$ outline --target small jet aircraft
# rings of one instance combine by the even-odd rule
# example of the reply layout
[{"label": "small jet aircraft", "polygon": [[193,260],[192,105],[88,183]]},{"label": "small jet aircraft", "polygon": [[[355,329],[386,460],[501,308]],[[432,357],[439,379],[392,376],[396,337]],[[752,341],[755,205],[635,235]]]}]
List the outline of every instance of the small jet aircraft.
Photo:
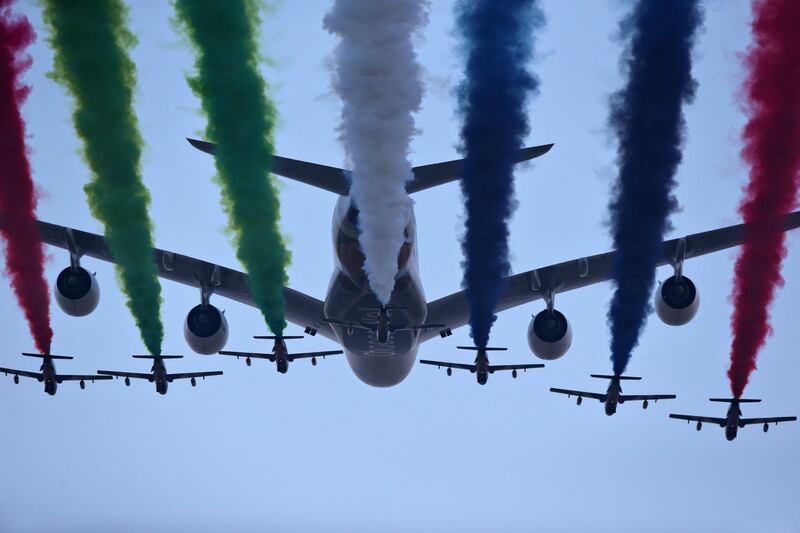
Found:
[{"label": "small jet aircraft", "polygon": [[392,323],[389,311],[403,309],[402,307],[388,305],[381,305],[372,307],[363,307],[358,310],[365,311],[378,310],[377,317],[373,320],[368,321],[364,320],[359,323],[354,323],[342,321],[335,319],[323,319],[327,323],[340,326],[345,329],[348,335],[352,335],[354,329],[358,329],[370,331],[375,334],[377,342],[381,344],[385,344],[389,342],[390,335],[398,331],[410,331],[415,335],[420,332],[431,330],[439,330],[439,334],[443,338],[452,334],[448,328],[443,324],[430,324],[410,325],[406,323]]},{"label": "small jet aircraft", "polygon": [[708,401],[715,402],[721,402],[730,404],[725,418],[708,417],[700,416],[676,414],[669,414],[670,418],[682,420],[689,422],[695,421],[697,431],[700,431],[704,422],[718,425],[725,428],[725,436],[728,441],[732,441],[737,437],[738,429],[748,425],[759,424],[763,424],[763,431],[767,433],[770,423],[789,422],[798,420],[796,416],[763,418],[742,418],[740,403],[757,403],[762,401],[758,399],[722,398],[712,398]]},{"label": "small jet aircraft", "polygon": [[437,366],[437,368],[445,367],[448,376],[452,376],[452,368],[467,370],[476,375],[478,385],[484,385],[487,383],[489,374],[493,374],[496,371],[512,370],[512,378],[516,378],[519,370],[527,371],[527,369],[543,368],[545,364],[490,365],[487,353],[489,351],[504,351],[508,349],[504,347],[487,347],[483,348],[466,346],[458,346],[457,348],[461,350],[469,350],[478,352],[474,364],[466,364],[429,360],[420,360],[421,364]]},{"label": "small jet aircraft", "polygon": [[590,378],[607,379],[611,381],[606,392],[607,393],[595,393],[556,388],[550,388],[550,391],[569,396],[577,396],[577,405],[581,405],[583,398],[590,398],[598,400],[605,404],[605,411],[606,415],[610,416],[616,413],[618,403],[622,404],[627,401],[643,401],[642,407],[647,410],[649,403],[649,399],[654,401],[668,399],[675,399],[676,395],[622,395],[621,380],[641,380],[641,377],[614,375],[603,375],[591,374]]},{"label": "small jet aircraft", "polygon": [[282,374],[287,374],[289,363],[297,359],[301,359],[310,358],[312,365],[316,366],[317,362],[317,357],[325,358],[326,356],[342,354],[343,350],[325,351],[321,351],[289,354],[285,340],[301,339],[305,336],[286,336],[279,335],[275,336],[254,336],[255,339],[259,339],[274,340],[272,353],[264,353],[233,351],[220,351],[219,354],[245,358],[246,365],[250,367],[252,358],[261,359],[266,359],[276,364],[277,371]]},{"label": "small jet aircraft", "polygon": [[184,357],[181,355],[133,355],[132,357],[136,359],[153,359],[153,364],[151,368],[151,373],[137,373],[117,371],[98,370],[98,374],[110,377],[124,377],[125,386],[130,386],[130,378],[147,380],[152,383],[155,382],[157,392],[163,395],[167,393],[168,388],[168,384],[177,379],[190,379],[192,387],[196,386],[197,382],[197,378],[203,378],[213,376],[222,375],[223,371],[215,371],[184,373],[167,373],[164,360],[169,359],[178,359]]},{"label": "small jet aircraft", "polygon": [[44,391],[51,396],[55,395],[57,390],[57,385],[65,381],[79,381],[80,389],[85,389],[85,382],[90,381],[111,379],[111,376],[95,375],[63,375],[57,374],[55,367],[54,360],[70,360],[75,358],[70,356],[47,354],[22,353],[23,356],[38,358],[43,359],[39,373],[5,368],[0,368],[0,371],[5,375],[12,374],[14,383],[18,385],[20,376],[25,377],[32,378],[44,383]]}]

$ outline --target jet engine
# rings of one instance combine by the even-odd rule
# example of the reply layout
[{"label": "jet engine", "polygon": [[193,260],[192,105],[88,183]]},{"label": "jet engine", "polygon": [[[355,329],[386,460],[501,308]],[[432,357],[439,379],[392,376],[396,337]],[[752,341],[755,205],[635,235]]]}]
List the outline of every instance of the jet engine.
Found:
[{"label": "jet engine", "polygon": [[79,317],[89,315],[97,306],[99,302],[100,292],[95,276],[80,266],[71,266],[66,268],[58,275],[54,292],[57,303],[62,310],[69,315]]},{"label": "jet engine", "polygon": [[533,317],[528,327],[528,343],[531,350],[539,359],[550,360],[558,359],[566,353],[572,343],[572,332],[570,324],[564,315],[556,309],[545,309]]},{"label": "jet engine", "polygon": [[228,337],[228,324],[223,312],[219,311],[216,307],[210,304],[200,304],[191,309],[186,318],[184,325],[184,334],[186,341],[194,352],[205,355],[215,354],[225,347]]},{"label": "jet engine", "polygon": [[699,295],[695,285],[687,276],[677,276],[673,275],[661,284],[655,291],[655,310],[661,320],[668,325],[681,326],[690,322],[696,316],[699,306]]}]

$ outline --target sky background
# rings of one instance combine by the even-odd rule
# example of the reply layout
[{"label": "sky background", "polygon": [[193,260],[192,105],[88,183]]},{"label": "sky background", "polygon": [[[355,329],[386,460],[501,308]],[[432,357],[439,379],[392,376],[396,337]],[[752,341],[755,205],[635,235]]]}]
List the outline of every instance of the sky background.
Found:
[{"label": "sky background", "polygon": [[[551,386],[603,391],[607,383],[588,378],[588,373],[610,371],[606,311],[611,292],[608,283],[557,296],[556,305],[572,322],[575,341],[565,357],[517,379],[495,373],[486,387],[477,387],[473,375],[417,366],[399,387],[377,390],[358,381],[343,358],[294,363],[286,376],[267,363],[194,355],[183,340],[182,320],[201,295],[194,289],[163,281],[164,351],[188,356],[168,364],[171,371],[223,370],[226,375],[198,383],[174,382],[164,398],[148,382],[62,385],[54,398],[45,395],[39,382],[0,377],[3,468],[0,477],[0,531],[211,531],[215,530],[344,531],[797,531],[800,424],[784,424],[764,435],[759,427],[747,428],[730,444],[721,429],[707,426],[702,430],[667,418],[669,411],[724,416],[725,405],[707,403],[709,396],[730,396],[727,378],[733,250],[686,262],[685,273],[697,283],[703,303],[695,321],[674,329],[651,317],[628,371],[646,379],[626,386],[626,393],[676,393],[679,399],[650,406],[624,405],[614,417],[605,417],[601,406],[548,393]],[[529,145],[556,142],[552,152],[516,173],[518,207],[511,229],[514,272],[609,250],[606,202],[615,171],[613,140],[606,126],[608,95],[620,87],[618,26],[626,1],[542,1],[548,24],[537,39],[535,68],[542,90],[531,103]],[[143,175],[151,194],[157,246],[240,269],[227,233],[212,158],[191,148],[183,137],[201,135],[206,122],[184,79],[194,61],[186,40],[174,30],[170,2],[131,1],[130,26],[140,43],[132,52],[138,71],[137,113],[145,143]],[[686,110],[688,138],[677,191],[682,210],[673,217],[675,237],[734,223],[746,170],[739,157],[741,56],[749,41],[749,1],[709,1],[695,57],[696,102]],[[335,42],[320,23],[331,1],[284,1],[263,18],[260,49],[273,61],[263,69],[281,117],[275,138],[279,155],[338,166],[345,160],[337,131],[339,103],[329,87],[329,60]],[[26,81],[34,87],[25,108],[35,180],[42,192],[38,215],[44,220],[98,233],[103,228],[90,214],[82,187],[89,177],[71,121],[72,103],[61,86],[47,77],[53,62],[38,4],[18,3],[39,33]],[[82,373],[101,368],[147,372],[148,363],[128,358],[144,348],[109,265],[87,258],[81,264],[96,273],[103,293],[99,308],[87,318],[70,318],[53,304],[54,352],[78,356],[57,366],[62,373]],[[417,41],[427,85],[411,162],[422,164],[458,158],[454,89],[461,75],[451,1],[433,0],[428,24]],[[792,235],[784,268],[786,282],[772,309],[774,330],[745,396],[764,398],[764,403],[745,407],[745,416],[797,415],[796,384],[800,363],[796,353],[800,255],[797,235]],[[289,274],[291,287],[323,299],[333,267],[329,224],[336,197],[303,184],[281,181],[282,224],[294,258]],[[421,275],[428,301],[459,290],[463,213],[459,186],[453,183],[415,195]],[[34,347],[7,281],[0,284],[0,365],[34,370],[38,362],[18,356]],[[501,314],[492,332],[491,343],[510,347],[496,362],[534,362],[524,335],[531,315],[544,307],[537,302]],[[211,301],[226,311],[231,330],[229,349],[268,349],[250,336],[266,332],[258,310],[215,297]],[[454,346],[470,342],[467,327],[421,346],[420,357],[461,360]],[[68,263],[68,253],[50,248],[47,275],[51,283]],[[297,343],[303,350],[335,348],[319,336]]]}]

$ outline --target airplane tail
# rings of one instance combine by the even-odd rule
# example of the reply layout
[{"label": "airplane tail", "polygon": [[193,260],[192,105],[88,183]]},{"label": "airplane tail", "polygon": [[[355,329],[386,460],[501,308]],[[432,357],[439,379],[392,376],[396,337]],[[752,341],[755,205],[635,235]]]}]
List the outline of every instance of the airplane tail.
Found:
[{"label": "airplane tail", "polygon": [[611,380],[615,379],[624,380],[641,380],[641,377],[631,376],[627,376],[619,375],[621,376],[612,375],[590,374],[590,377],[594,378],[603,379],[607,379]]},{"label": "airplane tail", "polygon": [[184,357],[181,355],[132,355],[133,358],[140,359],[177,359]]},{"label": "airplane tail", "polygon": [[70,360],[75,358],[72,356],[57,355],[49,354],[43,354],[29,353],[23,352],[22,355],[24,356],[38,358],[43,359],[48,358],[60,360]]},{"label": "airplane tail", "polygon": [[480,348],[473,346],[457,346],[457,349],[464,350],[479,351],[477,350],[494,351],[505,351],[509,349],[505,347],[490,347]]},{"label": "airplane tail", "polygon": [[761,399],[728,398],[710,398],[709,401],[714,402],[733,403],[738,401],[738,403],[756,403],[761,402]]},{"label": "airplane tail", "polygon": [[287,336],[279,335],[267,335],[265,336],[254,336],[253,339],[270,340],[290,340],[301,339],[305,337],[301,335],[300,336],[294,335]]}]

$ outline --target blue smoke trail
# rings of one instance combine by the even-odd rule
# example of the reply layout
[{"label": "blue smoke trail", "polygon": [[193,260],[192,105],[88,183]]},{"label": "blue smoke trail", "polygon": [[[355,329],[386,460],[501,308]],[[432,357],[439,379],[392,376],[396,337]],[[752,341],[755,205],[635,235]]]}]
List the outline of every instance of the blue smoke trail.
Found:
[{"label": "blue smoke trail", "polygon": [[639,0],[621,25],[622,33],[629,41],[621,64],[627,76],[626,86],[610,99],[610,126],[618,138],[617,163],[619,171],[609,208],[612,235],[618,252],[615,260],[613,279],[615,289],[608,314],[612,338],[610,346],[615,375],[624,372],[651,308],[650,297],[655,278],[656,262],[661,254],[664,234],[671,228],[667,217],[678,207],[672,192],[675,185],[674,175],[681,160],[685,125],[681,106],[693,100],[696,84],[691,75],[691,52],[702,17],[699,0]]},{"label": "blue smoke trail", "polygon": [[523,140],[529,129],[526,106],[529,97],[538,90],[538,80],[528,69],[533,52],[533,32],[544,24],[544,18],[535,0],[462,0],[456,4],[457,25],[466,58],[465,79],[458,88],[459,113],[464,117],[461,133],[461,150],[465,159],[461,183],[466,205],[466,232],[462,242],[464,278],[463,282],[470,306],[471,335],[477,347],[486,347],[495,317],[494,310],[502,288],[503,279],[510,271],[508,252],[508,222],[514,208],[513,169],[516,152],[523,147]]}]

